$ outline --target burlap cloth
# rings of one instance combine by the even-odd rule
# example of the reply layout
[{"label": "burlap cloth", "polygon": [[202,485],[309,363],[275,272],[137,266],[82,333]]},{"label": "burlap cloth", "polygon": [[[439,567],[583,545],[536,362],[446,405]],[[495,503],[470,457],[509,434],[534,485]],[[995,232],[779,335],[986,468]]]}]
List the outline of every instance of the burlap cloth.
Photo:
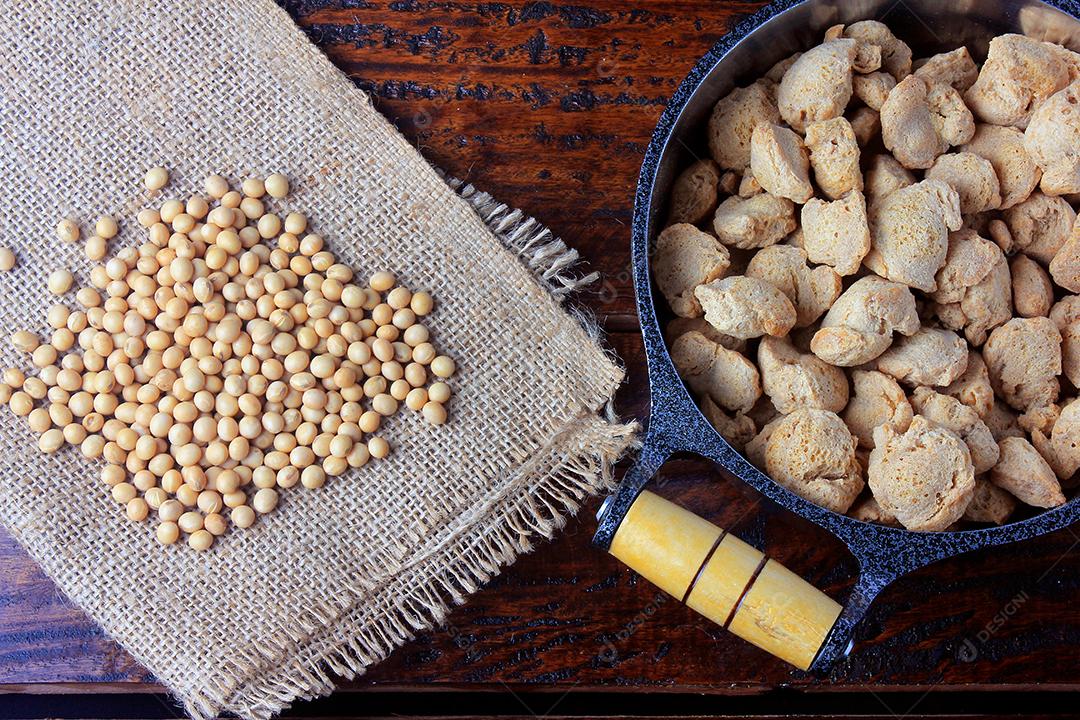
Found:
[{"label": "burlap cloth", "polygon": [[[281,170],[292,177],[291,206],[306,212],[340,257],[362,273],[390,267],[410,286],[431,289],[439,305],[429,324],[438,344],[459,361],[450,424],[435,429],[406,411],[395,417],[387,434],[396,446],[392,456],[334,480],[318,491],[286,490],[277,512],[223,538],[207,553],[156,544],[151,524],[128,521],[91,464],[70,448],[50,458],[38,453],[28,426],[5,409],[0,416],[0,518],[58,586],[200,718],[225,711],[265,719],[292,701],[331,692],[334,677],[354,677],[419,630],[438,624],[448,608],[558,526],[584,495],[609,482],[610,464],[631,442],[632,428],[599,416],[623,375],[587,330],[561,307],[556,295],[574,282],[564,271],[574,255],[534,224],[466,188],[469,201],[453,190],[269,0],[66,1],[0,1],[0,146],[4,157],[0,204],[0,244],[15,247],[21,264],[0,276],[0,328],[45,330],[46,274],[59,266],[71,267],[84,282],[90,265],[79,247],[59,244],[52,229],[63,215],[90,220],[103,210],[127,217],[150,201],[140,181],[146,168],[160,163],[171,169],[175,192],[194,191],[209,170],[235,178]],[[118,243],[142,237],[129,220]],[[8,366],[17,360],[5,341],[2,360]]]}]

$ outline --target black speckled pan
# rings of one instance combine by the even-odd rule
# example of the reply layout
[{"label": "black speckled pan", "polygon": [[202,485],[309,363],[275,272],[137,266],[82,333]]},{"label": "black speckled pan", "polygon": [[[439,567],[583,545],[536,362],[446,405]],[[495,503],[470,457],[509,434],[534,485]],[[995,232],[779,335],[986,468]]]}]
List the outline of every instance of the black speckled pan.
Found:
[{"label": "black speckled pan", "polygon": [[647,149],[636,191],[632,233],[633,274],[649,370],[651,412],[643,448],[619,489],[602,507],[594,543],[606,550],[635,499],[664,462],[675,452],[691,452],[709,458],[772,500],[833,533],[846,544],[860,565],[857,581],[812,667],[822,671],[849,652],[852,632],[880,591],[896,578],[941,559],[980,548],[1027,539],[1065,527],[1080,517],[1080,499],[1005,526],[953,532],[920,533],[861,522],[816,506],[777,485],[732,448],[706,421],[676,372],[661,331],[649,265],[650,247],[660,227],[674,176],[696,156],[708,156],[702,144],[704,125],[713,104],[733,87],[760,77],[774,62],[817,43],[828,26],[869,18],[883,21],[921,57],[966,44],[978,61],[984,58],[989,38],[1005,32],[1019,32],[1080,50],[1080,3],[1070,0],[1004,2],[1000,0],[956,0],[947,3],[933,0],[872,0],[845,2],[778,0],[741,22],[700,60],[679,87],[662,116]]}]

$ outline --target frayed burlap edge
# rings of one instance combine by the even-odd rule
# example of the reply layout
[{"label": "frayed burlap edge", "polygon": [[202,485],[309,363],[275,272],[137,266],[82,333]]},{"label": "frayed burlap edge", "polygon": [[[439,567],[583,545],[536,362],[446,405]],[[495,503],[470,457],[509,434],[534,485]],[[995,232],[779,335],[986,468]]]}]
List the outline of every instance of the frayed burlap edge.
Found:
[{"label": "frayed burlap edge", "polygon": [[[416,568],[400,575],[379,595],[380,601],[356,606],[346,614],[324,618],[325,628],[300,648],[275,664],[268,674],[255,673],[248,682],[223,697],[209,687],[205,694],[191,698],[187,708],[194,718],[210,718],[222,710],[258,720],[266,720],[298,700],[331,694],[338,679],[354,679],[417,633],[434,628],[444,621],[452,604],[458,604],[522,553],[532,551],[535,537],[550,538],[580,506],[581,499],[613,486],[612,465],[633,441],[636,425],[613,425],[594,415],[579,419],[536,454],[551,464],[540,475],[532,462],[517,470],[495,502],[484,506],[476,522],[463,526],[455,539],[421,558],[425,568],[442,567],[438,574],[424,578],[423,584],[412,585],[414,575],[427,573]],[[532,478],[526,487],[512,479],[526,477]],[[564,454],[566,446],[574,449],[572,454]]]},{"label": "frayed burlap edge", "polygon": [[577,250],[570,248],[549,229],[534,218],[518,210],[499,202],[490,195],[459,179],[446,177],[441,171],[437,171],[449,185],[468,203],[506,247],[516,254],[554,298],[561,302],[570,294],[597,281],[600,276],[598,271],[579,276],[573,272],[581,260]]},{"label": "frayed burlap edge", "polygon": [[[297,624],[297,637],[281,639],[281,647],[263,648],[258,657],[235,657],[235,667],[246,669],[242,677],[232,676],[239,684],[222,681],[187,699],[185,709],[196,720],[212,719],[224,711],[255,720],[266,720],[290,707],[295,700],[316,698],[334,692],[337,680],[352,680],[418,634],[443,624],[451,606],[462,602],[523,553],[531,551],[536,537],[551,538],[579,508],[584,498],[613,488],[613,464],[637,442],[638,423],[620,423],[609,398],[593,398],[589,406],[605,416],[585,413],[541,447],[523,448],[523,462],[502,484],[503,490],[474,511],[473,522],[464,522],[448,540],[413,560],[408,569],[381,588],[369,588],[370,594],[344,613],[310,607],[310,618],[321,625]],[[542,286],[559,302],[599,279],[599,273],[577,274],[580,256],[540,222],[464,182],[439,174],[473,208],[497,238],[523,262]],[[593,338],[602,341],[602,331],[590,313],[577,308],[567,308]],[[417,568],[442,567],[434,576]]]}]

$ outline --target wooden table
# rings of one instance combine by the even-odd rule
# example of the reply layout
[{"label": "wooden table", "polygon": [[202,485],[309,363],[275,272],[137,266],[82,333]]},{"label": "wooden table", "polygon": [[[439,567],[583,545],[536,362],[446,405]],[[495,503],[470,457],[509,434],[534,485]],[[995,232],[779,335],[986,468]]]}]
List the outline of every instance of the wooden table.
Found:
[{"label": "wooden table", "polygon": [[[300,705],[299,712],[391,712],[558,714],[594,701],[623,712],[844,713],[858,709],[882,715],[964,710],[992,715],[1015,709],[1046,712],[1054,707],[1030,693],[1076,689],[1080,684],[1075,648],[1080,646],[1080,542],[1072,531],[943,562],[898,582],[881,597],[863,626],[854,654],[824,679],[800,674],[718,629],[590,547],[595,501],[553,542],[542,544],[454,612],[445,628],[422,635],[347,688],[366,693],[362,702],[340,694],[328,704]],[[539,218],[581,253],[604,280],[579,301],[596,313],[630,372],[618,400],[623,415],[644,417],[649,403],[642,348],[634,311],[628,252],[632,196],[645,145],[667,99],[698,57],[758,2],[635,2],[604,0],[585,7],[515,0],[473,3],[456,0],[363,0],[329,3],[288,0],[285,5],[301,26],[433,163]],[[0,690],[37,693],[154,692],[154,679],[67,602],[11,539],[0,533]],[[679,459],[663,468],[664,493],[758,545],[838,598],[849,588],[851,560],[838,542],[697,459]],[[426,710],[419,708],[414,688],[471,693],[424,695]],[[1025,691],[1023,696],[973,694],[985,690]]]}]

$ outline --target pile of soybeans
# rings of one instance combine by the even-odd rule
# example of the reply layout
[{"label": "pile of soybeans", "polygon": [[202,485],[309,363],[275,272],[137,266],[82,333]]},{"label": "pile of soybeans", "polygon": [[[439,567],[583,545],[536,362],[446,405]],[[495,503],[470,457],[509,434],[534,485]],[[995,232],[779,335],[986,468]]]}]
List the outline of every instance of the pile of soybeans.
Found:
[{"label": "pile of soybeans", "polygon": [[[377,431],[403,404],[435,426],[446,422],[454,360],[438,352],[423,321],[433,311],[433,296],[398,284],[393,274],[382,269],[363,282],[328,250],[322,236],[311,232],[305,215],[279,209],[290,188],[285,175],[244,179],[238,191],[218,174],[206,178],[205,194],[165,201],[136,215],[148,238],[136,247],[124,247],[107,260],[109,243],[120,231],[115,218],[101,216],[85,243],[86,256],[93,262],[88,285],[74,292],[75,305],[55,304],[47,313],[47,340],[27,328],[15,331],[10,340],[33,364],[32,375],[14,367],[3,371],[0,399],[37,434],[40,451],[52,453],[74,444],[88,460],[104,459],[101,478],[132,521],[142,522],[157,515],[157,541],[169,546],[185,535],[190,548],[206,550],[232,526],[250,528],[258,515],[275,511],[281,490],[300,485],[310,489],[389,453],[392,445]],[[69,269],[57,269],[48,276],[49,292],[67,298],[76,283]],[[146,188],[157,195],[169,182],[168,170],[158,167],[146,172]],[[56,229],[62,242],[77,243],[82,235],[78,222],[64,218]],[[9,248],[0,248],[0,270],[12,270],[17,258]]]}]

